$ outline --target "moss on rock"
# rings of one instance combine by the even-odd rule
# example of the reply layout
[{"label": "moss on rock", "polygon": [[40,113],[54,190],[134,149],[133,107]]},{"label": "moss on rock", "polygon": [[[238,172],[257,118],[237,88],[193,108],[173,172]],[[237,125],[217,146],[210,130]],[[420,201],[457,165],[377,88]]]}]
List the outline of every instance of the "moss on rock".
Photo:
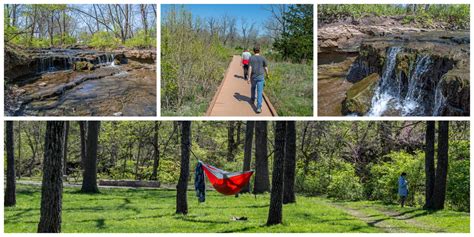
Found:
[{"label": "moss on rock", "polygon": [[346,98],[342,104],[342,113],[345,115],[354,113],[361,116],[367,113],[370,107],[371,101],[380,78],[379,74],[373,73],[360,81],[356,83],[350,88],[346,94]]}]

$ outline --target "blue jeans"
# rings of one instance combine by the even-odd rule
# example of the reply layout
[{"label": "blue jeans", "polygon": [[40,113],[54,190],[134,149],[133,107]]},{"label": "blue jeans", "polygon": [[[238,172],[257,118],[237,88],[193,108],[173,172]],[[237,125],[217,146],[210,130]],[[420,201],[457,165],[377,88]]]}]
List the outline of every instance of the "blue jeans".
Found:
[{"label": "blue jeans", "polygon": [[252,77],[251,82],[251,100],[254,101],[255,99],[255,92],[257,92],[257,109],[261,108],[262,104],[263,97],[264,79],[264,75],[260,75],[256,77]]}]

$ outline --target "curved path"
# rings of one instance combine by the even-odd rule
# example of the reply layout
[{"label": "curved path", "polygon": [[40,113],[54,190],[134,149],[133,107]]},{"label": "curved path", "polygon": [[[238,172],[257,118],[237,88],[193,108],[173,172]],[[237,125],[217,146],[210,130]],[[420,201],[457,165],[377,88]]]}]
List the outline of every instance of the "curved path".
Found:
[{"label": "curved path", "polygon": [[218,89],[206,113],[206,116],[268,116],[266,117],[277,116],[276,111],[265,94],[264,95],[264,100],[262,104],[262,113],[258,114],[256,112],[256,106],[251,103],[250,98],[250,85],[244,80],[242,67],[240,66],[241,56],[234,55],[230,64],[226,71],[224,79]]}]

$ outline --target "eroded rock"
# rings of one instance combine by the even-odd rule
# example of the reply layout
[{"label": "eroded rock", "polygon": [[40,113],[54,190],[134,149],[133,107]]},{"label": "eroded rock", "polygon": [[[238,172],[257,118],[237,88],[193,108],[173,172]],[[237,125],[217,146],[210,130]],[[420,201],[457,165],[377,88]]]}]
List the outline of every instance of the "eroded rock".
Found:
[{"label": "eroded rock", "polygon": [[346,98],[342,104],[342,114],[356,114],[359,116],[365,115],[369,111],[372,98],[374,95],[377,86],[380,79],[380,77],[377,73],[373,73],[360,81],[356,83],[348,90],[346,94]]}]

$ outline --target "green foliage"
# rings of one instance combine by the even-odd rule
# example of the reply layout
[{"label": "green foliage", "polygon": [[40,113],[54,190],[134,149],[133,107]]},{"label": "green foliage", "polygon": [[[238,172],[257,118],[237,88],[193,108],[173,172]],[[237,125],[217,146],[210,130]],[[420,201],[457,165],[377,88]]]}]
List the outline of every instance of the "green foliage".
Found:
[{"label": "green foliage", "polygon": [[140,30],[131,38],[126,40],[124,45],[127,47],[132,48],[152,48],[156,47],[156,37],[151,37],[150,32],[148,32],[145,36],[145,34],[144,30]]},{"label": "green foliage", "polygon": [[275,106],[280,116],[313,116],[313,69],[312,64],[297,64],[281,62],[282,63],[274,62],[269,62],[269,76],[265,82],[265,92],[274,106]]},{"label": "green foliage", "polygon": [[287,59],[297,63],[306,62],[313,59],[313,5],[296,4],[290,6],[287,12],[285,12],[283,18],[287,29],[282,33],[281,37],[276,39],[273,45],[276,50],[281,54],[284,59]]},{"label": "green foliage", "polygon": [[318,16],[321,22],[331,23],[348,17],[352,17],[357,19],[368,16],[404,16],[400,23],[404,24],[420,24],[426,27],[431,27],[434,22],[443,22],[449,24],[454,29],[469,29],[470,11],[469,4],[326,4],[318,6]]},{"label": "green foliage", "polygon": [[330,185],[328,187],[328,197],[334,198],[338,200],[347,200],[354,201],[362,199],[363,195],[363,189],[358,177],[355,173],[354,169],[351,165],[346,163],[346,164],[341,165],[341,168],[333,173],[331,178],[332,178]]},{"label": "green foliage", "polygon": [[296,187],[298,191],[312,195],[320,195],[327,194],[327,196],[338,200],[360,200],[363,196],[363,189],[358,177],[355,173],[354,167],[350,164],[332,159],[325,159],[318,162],[311,163],[306,175],[304,174],[304,170],[298,169],[296,180]]},{"label": "green foliage", "polygon": [[470,159],[469,152],[470,150],[468,141],[454,141],[449,143],[449,164],[447,186],[447,202],[453,209],[463,211],[470,211]]},{"label": "green foliage", "polygon": [[178,8],[174,7],[168,12],[166,18],[162,20],[161,35],[161,62],[162,66],[161,75],[161,95],[162,115],[200,115],[204,113],[215,91],[223,77],[224,72],[227,67],[232,55],[232,50],[223,46],[216,35],[212,36],[203,34],[196,29],[192,27],[193,18],[190,13],[183,8]]},{"label": "green foliage", "polygon": [[387,156],[388,161],[372,165],[370,172],[371,175],[370,180],[366,186],[366,192],[371,193],[370,197],[375,200],[380,200],[386,203],[396,203],[398,200],[398,178],[402,172],[407,172],[408,188],[409,193],[408,195],[407,202],[411,205],[422,205],[424,201],[423,197],[424,197],[424,152],[418,152],[414,155],[401,151],[403,152],[393,152],[388,155]]},{"label": "green foliage", "polygon": [[103,49],[113,49],[118,47],[120,43],[119,39],[115,37],[113,33],[104,31],[100,31],[93,34],[88,44],[89,45],[96,48]]}]

